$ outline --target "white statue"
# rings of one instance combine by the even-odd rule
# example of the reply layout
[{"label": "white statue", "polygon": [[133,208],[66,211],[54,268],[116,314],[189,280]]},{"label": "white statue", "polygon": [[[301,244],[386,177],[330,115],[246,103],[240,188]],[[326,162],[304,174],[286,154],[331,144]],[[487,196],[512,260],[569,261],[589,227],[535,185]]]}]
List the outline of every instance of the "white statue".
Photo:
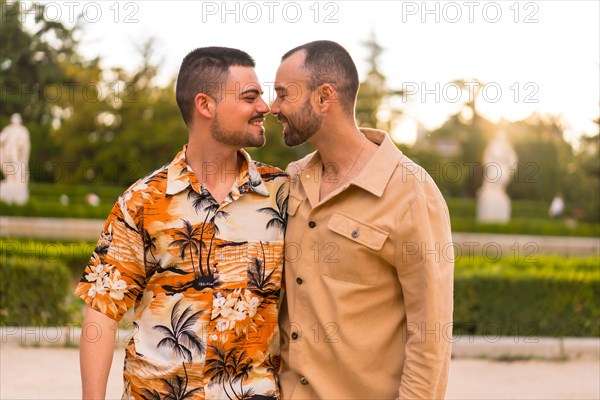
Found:
[{"label": "white statue", "polygon": [[563,213],[564,212],[565,204],[561,193],[557,193],[554,197],[551,203],[549,210],[549,216],[553,219],[559,218]]},{"label": "white statue", "polygon": [[29,131],[22,125],[22,121],[19,114],[13,114],[11,117],[11,123],[0,132],[0,166],[4,179],[0,184],[0,201],[7,203],[23,204],[27,203],[29,196],[28,190],[29,170],[28,164],[30,155],[30,142]]},{"label": "white statue", "polygon": [[494,139],[489,143],[484,152],[483,157],[483,166],[484,170],[483,183],[477,194],[477,221],[487,223],[506,223],[510,221],[511,207],[510,199],[505,191],[506,188],[516,167],[517,157],[515,152],[507,140],[505,131],[501,130]]}]

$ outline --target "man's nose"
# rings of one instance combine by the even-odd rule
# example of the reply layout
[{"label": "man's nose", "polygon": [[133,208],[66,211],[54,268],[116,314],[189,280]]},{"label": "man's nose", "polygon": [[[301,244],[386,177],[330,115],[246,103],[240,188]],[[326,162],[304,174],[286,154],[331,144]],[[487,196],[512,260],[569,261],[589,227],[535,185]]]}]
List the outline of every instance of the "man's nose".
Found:
[{"label": "man's nose", "polygon": [[270,112],[270,109],[266,102],[261,98],[260,101],[257,106],[256,110],[261,113],[264,114]]},{"label": "man's nose", "polygon": [[280,112],[280,103],[279,99],[276,99],[271,105],[271,114],[275,115],[276,117]]}]

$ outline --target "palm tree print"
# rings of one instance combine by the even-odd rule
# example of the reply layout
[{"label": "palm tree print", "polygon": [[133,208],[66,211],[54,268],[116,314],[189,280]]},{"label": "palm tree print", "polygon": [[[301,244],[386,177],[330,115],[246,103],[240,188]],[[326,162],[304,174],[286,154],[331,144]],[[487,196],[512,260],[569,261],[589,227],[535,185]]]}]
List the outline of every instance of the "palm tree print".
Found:
[{"label": "palm tree print", "polygon": [[[247,378],[252,368],[252,359],[247,356],[246,350],[242,350],[238,347],[233,347],[229,349],[224,348],[220,343],[215,344],[210,344],[207,355],[205,373],[210,379],[210,384],[217,384],[221,385],[228,399],[234,400],[234,398],[238,400],[248,398],[253,394],[253,390],[244,391],[243,384],[243,380]],[[235,384],[239,381],[239,392],[236,391]],[[229,391],[226,387],[229,386]]]},{"label": "palm tree print", "polygon": [[287,185],[285,184],[279,187],[276,194],[276,200],[277,210],[271,207],[264,207],[257,210],[257,212],[266,214],[272,217],[271,218],[266,225],[266,229],[272,228],[276,228],[280,229],[282,233],[285,233],[285,230],[287,218],[287,206],[288,208]]},{"label": "palm tree print", "polygon": [[[204,311],[203,309],[192,314],[192,306],[187,307],[180,315],[180,304],[183,299],[179,299],[175,304],[171,312],[171,328],[161,325],[156,325],[152,328],[166,336],[156,345],[157,349],[164,347],[170,347],[178,357],[182,358],[182,364],[184,371],[184,379],[178,375],[173,379],[161,379],[164,383],[168,391],[166,399],[181,400],[188,398],[201,388],[195,388],[187,393],[188,379],[187,370],[185,366],[185,362],[191,362],[194,353],[199,354],[203,354],[206,350],[203,340],[197,336],[193,329],[197,320]],[[156,391],[150,392],[146,390],[148,398],[155,398]]]},{"label": "palm tree print", "polygon": [[267,370],[267,372],[269,372],[273,375],[275,383],[277,387],[279,386],[278,375],[281,363],[281,357],[279,356],[275,356],[269,355],[264,364]]},{"label": "palm tree print", "polygon": [[161,379],[167,392],[162,394],[155,389],[150,390],[143,387],[141,393],[137,393],[145,400],[183,400],[191,397],[195,392],[201,390],[200,386],[187,392],[188,378],[187,370],[185,366],[185,362],[182,362],[185,378],[181,378],[180,376],[176,376],[175,379]]},{"label": "palm tree print", "polygon": [[190,272],[185,272],[184,270],[180,269],[178,264],[171,263],[164,267],[162,265],[162,259],[159,259],[154,262],[149,263],[150,268],[147,269],[146,274],[146,279],[149,279],[153,275],[162,273],[169,272],[180,275],[186,275]]},{"label": "palm tree print", "polygon": [[248,268],[248,273],[249,279],[248,286],[253,292],[260,291],[264,291],[270,288],[276,289],[276,285],[270,281],[272,276],[275,271],[275,268],[266,276],[266,258],[262,241],[260,243],[262,251],[263,258],[261,261],[258,257],[254,257]]},{"label": "palm tree print", "polygon": [[206,267],[209,275],[213,277],[213,272],[210,266],[210,255],[212,251],[213,242],[215,235],[219,234],[219,230],[215,222],[217,218],[226,218],[230,216],[227,212],[215,210],[215,214],[213,216],[210,221],[213,226],[213,235],[212,235],[206,260]]},{"label": "palm tree print", "polygon": [[170,347],[175,353],[186,361],[191,362],[193,353],[203,354],[206,349],[203,340],[197,336],[193,329],[195,323],[204,310],[198,311],[192,314],[192,306],[187,307],[180,315],[180,304],[183,299],[179,299],[175,304],[171,312],[171,328],[161,325],[156,325],[152,328],[166,336],[157,345],[157,349],[164,347]]},{"label": "palm tree print", "polygon": [[184,224],[184,228],[175,230],[175,236],[176,240],[172,241],[169,245],[169,247],[178,247],[180,251],[180,259],[185,260],[185,252],[189,250],[189,254],[193,270],[196,277],[200,276],[196,272],[196,271],[193,259],[193,253],[198,254],[200,249],[203,244],[201,235],[199,231],[201,227],[193,227],[188,220],[182,220]]},{"label": "palm tree print", "polygon": [[[192,190],[188,193],[188,200],[193,199],[192,206],[198,214],[201,210],[206,213],[205,218],[202,225],[200,238],[204,239],[204,233],[207,221],[209,216],[211,212],[216,212],[219,206],[214,199],[207,189],[203,188],[200,194]],[[207,247],[202,240],[200,250],[200,265],[199,267],[201,275],[204,276],[204,272],[202,269],[202,249]],[[207,269],[207,275],[210,275],[210,271]]]},{"label": "palm tree print", "polygon": [[156,247],[155,243],[157,239],[156,237],[151,237],[148,231],[144,229],[143,232],[144,254],[149,253],[151,254],[153,260],[156,260],[153,251],[156,251]]}]

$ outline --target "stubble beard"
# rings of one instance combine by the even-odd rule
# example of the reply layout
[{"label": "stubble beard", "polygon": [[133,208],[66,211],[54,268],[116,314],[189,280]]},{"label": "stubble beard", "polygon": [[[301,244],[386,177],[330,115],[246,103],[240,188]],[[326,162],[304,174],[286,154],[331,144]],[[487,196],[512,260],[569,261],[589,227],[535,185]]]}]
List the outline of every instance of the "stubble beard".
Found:
[{"label": "stubble beard", "polygon": [[307,100],[302,108],[290,117],[283,115],[288,123],[286,131],[284,128],[284,141],[287,146],[292,147],[297,146],[304,143],[318,131],[322,124],[323,116],[314,112],[310,104],[310,99]]},{"label": "stubble beard", "polygon": [[231,146],[240,148],[245,147],[262,147],[265,143],[265,139],[264,135],[255,135],[248,131],[228,131],[223,129],[219,121],[218,112],[211,123],[211,135],[213,139],[220,143]]}]

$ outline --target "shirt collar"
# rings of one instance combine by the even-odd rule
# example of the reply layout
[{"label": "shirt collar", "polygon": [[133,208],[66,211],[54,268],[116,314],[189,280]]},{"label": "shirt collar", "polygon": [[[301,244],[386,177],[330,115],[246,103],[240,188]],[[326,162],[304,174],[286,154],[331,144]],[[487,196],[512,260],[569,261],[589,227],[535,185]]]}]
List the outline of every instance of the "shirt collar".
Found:
[{"label": "shirt collar", "polygon": [[[350,181],[350,184],[360,187],[378,197],[382,196],[402,156],[401,152],[392,141],[387,132],[381,130],[366,128],[360,128],[360,131],[371,141],[380,146],[378,149],[360,173]],[[322,160],[318,151],[316,151],[306,164],[305,169],[312,170],[317,174],[313,180],[319,182],[321,178]]]},{"label": "shirt collar", "polygon": [[[166,195],[174,195],[186,189],[191,185],[194,190],[199,193],[202,191],[202,185],[186,163],[185,156],[187,145],[185,145],[181,151],[177,154],[167,168],[167,182]],[[260,173],[255,162],[251,158],[249,154],[243,149],[239,149],[238,153],[244,161],[241,166],[239,174],[234,185],[234,191],[241,195],[251,190],[258,194],[269,197],[269,193],[263,181]]]},{"label": "shirt collar", "polygon": [[382,196],[398,164],[402,157],[402,153],[393,142],[387,132],[375,129],[361,128],[361,132],[371,141],[379,145],[378,149],[363,169],[351,182],[353,184],[366,190],[379,197]]}]

